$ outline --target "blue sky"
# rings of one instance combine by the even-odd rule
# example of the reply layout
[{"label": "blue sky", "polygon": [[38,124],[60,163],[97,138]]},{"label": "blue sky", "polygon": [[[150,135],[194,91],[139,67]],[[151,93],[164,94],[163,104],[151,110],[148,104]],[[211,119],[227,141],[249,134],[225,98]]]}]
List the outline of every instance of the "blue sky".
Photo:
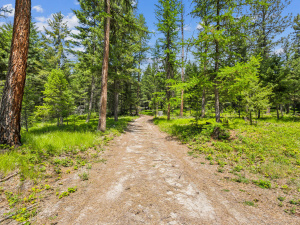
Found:
[{"label": "blue sky", "polygon": [[[51,18],[51,14],[61,11],[65,16],[66,21],[67,21],[70,28],[75,32],[76,32],[74,28],[78,23],[77,19],[73,14],[71,9],[77,9],[79,8],[77,0],[32,0],[32,16],[38,27],[42,30],[43,26],[47,26],[47,19]],[[138,8],[138,12],[144,14],[147,23],[150,31],[155,31],[156,29],[155,25],[156,21],[155,14],[155,6],[158,0],[139,0]],[[194,34],[196,34],[197,23],[201,22],[192,18],[188,15],[185,16],[186,25],[185,30],[185,37],[190,38]],[[292,0],[292,3],[285,9],[284,14],[291,13],[295,15],[300,12],[300,0]],[[1,0],[0,7],[5,5],[9,7],[14,8],[15,0]],[[185,5],[186,9],[186,14],[188,14],[192,9],[191,6],[191,0],[184,0]],[[6,19],[1,19],[0,24],[4,22],[13,21],[13,13]],[[157,37],[153,34],[149,44],[153,46]],[[288,29],[285,34],[289,33],[292,29]]]}]

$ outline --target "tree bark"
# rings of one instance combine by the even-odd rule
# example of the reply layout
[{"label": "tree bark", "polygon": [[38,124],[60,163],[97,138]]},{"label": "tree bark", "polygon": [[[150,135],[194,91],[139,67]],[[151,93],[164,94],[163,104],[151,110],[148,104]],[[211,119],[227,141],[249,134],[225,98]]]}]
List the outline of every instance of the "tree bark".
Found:
[{"label": "tree bark", "polygon": [[109,46],[110,40],[109,42],[110,36],[110,0],[106,0],[105,3],[106,12],[108,15],[105,20],[104,37],[104,52],[102,70],[102,78],[101,89],[100,106],[99,121],[98,126],[98,130],[104,132],[106,131],[106,122],[107,102],[107,87],[108,73],[109,53]]},{"label": "tree bark", "polygon": [[140,51],[139,60],[139,67],[138,78],[137,93],[137,100],[136,113],[137,117],[139,115],[139,111],[140,99],[140,91],[141,93],[140,89],[141,75],[140,70],[141,72],[141,53]]},{"label": "tree bark", "polygon": [[284,105],[280,104],[280,109],[281,117],[283,117],[283,106]]},{"label": "tree bark", "polygon": [[25,106],[25,126],[27,133],[28,131],[28,121],[27,110]]},{"label": "tree bark", "polygon": [[118,108],[119,98],[118,81],[117,82],[115,78],[114,83],[114,119],[117,123],[118,119]]},{"label": "tree bark", "polygon": [[88,113],[86,121],[87,124],[90,120],[90,119],[92,108],[94,95],[95,87],[95,78],[93,74],[92,78],[91,87],[91,91],[89,104]]},{"label": "tree bark", "polygon": [[287,104],[286,107],[286,113],[289,114],[290,112],[290,104]]},{"label": "tree bark", "polygon": [[202,103],[201,108],[202,106],[201,114],[201,118],[204,118],[205,116],[205,111],[206,97],[206,91],[204,87],[202,97]]},{"label": "tree bark", "polygon": [[25,83],[29,43],[31,10],[31,0],[16,0],[15,7],[15,13],[13,29],[13,33],[10,56],[7,76],[6,77],[6,81],[1,101],[0,116],[0,144],[6,144],[12,146],[17,146],[21,145],[21,140],[20,131],[21,127],[20,122],[22,103],[24,92]]},{"label": "tree bark", "polygon": [[[219,90],[217,86],[217,82],[215,82],[215,112],[216,122],[220,123],[220,109],[219,94]],[[215,73],[217,73],[219,69],[219,41],[217,40],[215,40],[215,52],[216,56],[215,63]],[[217,3],[217,17],[219,17],[220,13],[219,7],[220,1],[218,0]],[[219,32],[220,28],[220,22],[218,19],[216,28]]]},{"label": "tree bark", "polygon": [[277,116],[278,121],[280,119],[279,110],[278,103],[276,106]]},{"label": "tree bark", "polygon": [[258,112],[257,119],[260,119],[261,117],[261,111],[259,109]]},{"label": "tree bark", "polygon": [[[170,102],[171,93],[170,88],[168,83],[167,85],[167,94],[166,92],[167,98],[167,102],[168,106],[167,111],[167,120],[170,120],[171,107]],[[167,79],[170,79],[171,77],[171,66],[169,61],[170,59],[169,54],[171,53],[167,53],[166,62],[166,68],[167,66],[166,71]]]},{"label": "tree bark", "polygon": [[[181,1],[182,8],[181,17],[181,25],[182,41],[182,53],[181,58],[182,56],[182,61],[181,78],[182,82],[184,82],[184,44],[183,46],[184,38],[184,17],[183,4],[182,0]],[[184,101],[184,91],[182,88],[181,93],[181,102],[180,113],[180,117],[183,117]]]}]

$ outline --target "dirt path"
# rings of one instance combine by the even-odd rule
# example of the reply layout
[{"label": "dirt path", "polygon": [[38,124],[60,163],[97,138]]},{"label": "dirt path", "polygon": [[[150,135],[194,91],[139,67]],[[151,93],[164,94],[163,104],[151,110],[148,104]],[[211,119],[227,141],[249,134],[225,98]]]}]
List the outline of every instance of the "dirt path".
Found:
[{"label": "dirt path", "polygon": [[79,190],[70,196],[59,200],[49,199],[42,208],[42,212],[38,213],[37,224],[64,224],[68,225],[79,224],[83,225],[94,224],[220,224],[300,224],[300,220],[296,217],[292,217],[280,211],[272,210],[272,205],[266,208],[245,206],[238,190],[223,191],[228,185],[229,181],[223,180],[210,169],[209,165],[202,165],[187,155],[188,148],[169,138],[150,122],[151,117],[143,116],[130,124],[127,132],[112,141],[106,152],[107,163],[94,166],[90,173],[90,179],[84,182],[79,180],[77,176],[71,176],[62,182],[70,186],[79,184]]}]

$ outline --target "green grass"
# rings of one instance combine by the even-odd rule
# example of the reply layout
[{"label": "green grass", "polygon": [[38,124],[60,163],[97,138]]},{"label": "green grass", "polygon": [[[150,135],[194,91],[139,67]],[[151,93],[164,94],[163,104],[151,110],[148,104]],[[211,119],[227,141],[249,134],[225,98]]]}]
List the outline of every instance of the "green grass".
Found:
[{"label": "green grass", "polygon": [[144,110],[139,113],[142,115],[154,116],[154,113],[156,113],[151,110]]},{"label": "green grass", "polygon": [[63,166],[69,166],[74,164],[66,159],[60,161],[58,158],[56,163],[54,158],[63,154],[71,153],[75,153],[86,150],[90,148],[96,147],[110,140],[115,136],[123,132],[127,125],[134,117],[120,117],[118,122],[114,122],[114,119],[108,118],[107,122],[107,131],[104,133],[97,132],[97,126],[98,122],[97,119],[92,119],[89,123],[85,123],[85,118],[83,117],[71,122],[67,125],[58,127],[55,123],[38,123],[27,132],[23,130],[21,135],[23,146],[15,150],[8,151],[0,155],[0,174],[6,174],[12,171],[20,170],[21,175],[25,178],[29,177],[34,178],[43,172],[43,161],[51,162],[54,164],[59,164]]},{"label": "green grass", "polygon": [[[158,125],[160,129],[180,139],[182,143],[186,143],[191,148],[190,155],[204,155],[207,160],[214,161],[218,164],[225,163],[230,167],[232,171],[247,171],[260,178],[254,183],[263,188],[270,188],[271,184],[269,180],[283,179],[296,179],[297,183],[296,188],[300,189],[300,182],[298,182],[300,173],[300,122],[293,117],[286,117],[280,120],[274,118],[268,117],[258,120],[257,125],[251,126],[242,119],[228,117],[228,124],[216,125],[213,118],[199,120],[196,124],[194,119],[182,119],[178,118],[167,121],[165,116],[154,120],[154,123]],[[216,140],[212,138],[212,132],[217,125],[226,132],[222,139]],[[225,134],[230,132],[230,137]]]}]

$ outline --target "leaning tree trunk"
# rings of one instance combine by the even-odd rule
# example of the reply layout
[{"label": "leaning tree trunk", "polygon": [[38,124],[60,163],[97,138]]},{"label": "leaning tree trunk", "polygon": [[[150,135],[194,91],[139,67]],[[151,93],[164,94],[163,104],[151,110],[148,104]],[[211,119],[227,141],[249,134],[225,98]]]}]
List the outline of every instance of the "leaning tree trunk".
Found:
[{"label": "leaning tree trunk", "polygon": [[6,81],[1,101],[0,116],[0,144],[6,144],[12,146],[17,146],[21,145],[21,140],[20,131],[21,127],[20,122],[22,103],[24,91],[26,75],[27,62],[29,43],[30,26],[31,8],[31,0],[16,0],[15,7],[15,15],[13,29],[13,33],[10,56],[7,76],[6,77]]},{"label": "leaning tree trunk", "polygon": [[98,130],[104,132],[105,132],[106,128],[106,122],[107,102],[107,88],[108,72],[109,52],[109,48],[110,28],[110,0],[106,0],[105,3],[106,10],[107,16],[105,20],[104,41],[104,52],[102,68],[102,80],[101,87],[100,108],[99,117]]}]

